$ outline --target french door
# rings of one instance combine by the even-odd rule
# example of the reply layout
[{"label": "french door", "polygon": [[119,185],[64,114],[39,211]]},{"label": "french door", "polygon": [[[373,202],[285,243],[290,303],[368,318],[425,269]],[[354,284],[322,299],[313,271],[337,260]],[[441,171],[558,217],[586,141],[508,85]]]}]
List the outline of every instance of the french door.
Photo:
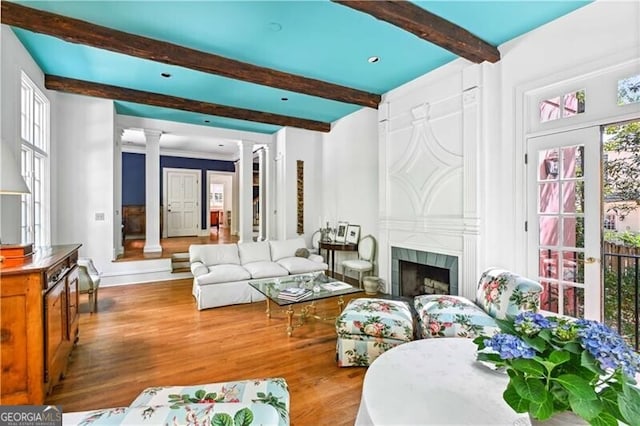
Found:
[{"label": "french door", "polygon": [[527,140],[528,206],[528,262],[529,276],[536,276],[544,288],[541,309],[567,315],[597,320],[601,319],[601,195],[601,134],[598,126],[532,138]]}]

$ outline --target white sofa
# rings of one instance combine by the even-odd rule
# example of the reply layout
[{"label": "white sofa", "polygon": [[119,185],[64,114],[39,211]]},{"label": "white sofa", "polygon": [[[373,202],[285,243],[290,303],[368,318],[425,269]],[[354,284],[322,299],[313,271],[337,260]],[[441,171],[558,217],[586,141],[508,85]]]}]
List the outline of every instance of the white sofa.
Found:
[{"label": "white sofa", "polygon": [[248,281],[259,279],[280,277],[288,275],[324,271],[329,268],[321,256],[312,254],[305,258],[296,256],[296,250],[307,247],[303,238],[296,238],[282,241],[269,241],[232,244],[217,244],[191,245],[189,251],[191,270],[194,277],[192,293],[196,300],[198,310],[216,307],[264,300],[265,296],[249,286]]}]

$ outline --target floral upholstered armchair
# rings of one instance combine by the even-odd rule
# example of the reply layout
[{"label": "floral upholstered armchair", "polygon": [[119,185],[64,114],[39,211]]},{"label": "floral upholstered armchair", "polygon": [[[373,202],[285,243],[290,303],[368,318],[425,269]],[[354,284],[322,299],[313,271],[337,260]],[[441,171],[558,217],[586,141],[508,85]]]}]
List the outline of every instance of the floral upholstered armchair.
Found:
[{"label": "floral upholstered armchair", "polygon": [[417,296],[414,300],[414,304],[419,320],[419,332],[422,338],[441,337],[463,337],[474,338],[479,335],[491,335],[500,330],[493,318],[503,319],[509,316],[514,316],[523,311],[538,311],[540,304],[540,296],[543,289],[541,284],[506,270],[495,268],[489,268],[482,274],[478,283],[475,302],[461,296],[439,295],[429,295]]}]

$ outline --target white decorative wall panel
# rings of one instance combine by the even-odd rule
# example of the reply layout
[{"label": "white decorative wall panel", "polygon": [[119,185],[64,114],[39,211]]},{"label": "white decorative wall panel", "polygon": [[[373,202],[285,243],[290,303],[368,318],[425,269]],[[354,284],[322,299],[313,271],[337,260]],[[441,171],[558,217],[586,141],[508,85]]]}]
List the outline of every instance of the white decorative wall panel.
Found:
[{"label": "white decorative wall panel", "polygon": [[411,88],[405,87],[386,96],[386,106],[379,127],[381,170],[380,200],[381,236],[379,255],[379,272],[389,290],[391,255],[391,246],[454,256],[459,258],[459,292],[463,295],[471,295],[470,290],[476,281],[479,232],[478,193],[478,155],[482,132],[482,117],[479,108],[481,70],[475,65],[461,68],[458,64],[450,68],[450,75],[441,70],[437,79],[426,78],[408,84]]}]

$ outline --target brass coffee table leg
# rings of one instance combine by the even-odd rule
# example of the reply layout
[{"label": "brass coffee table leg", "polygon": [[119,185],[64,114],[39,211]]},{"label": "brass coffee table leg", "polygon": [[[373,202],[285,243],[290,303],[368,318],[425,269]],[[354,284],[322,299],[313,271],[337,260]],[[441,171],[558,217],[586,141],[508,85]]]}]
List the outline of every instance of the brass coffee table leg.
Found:
[{"label": "brass coffee table leg", "polygon": [[269,299],[267,296],[266,301],[266,312],[267,318],[271,318],[270,304]]},{"label": "brass coffee table leg", "polygon": [[291,305],[289,305],[286,312],[287,316],[287,335],[290,337],[292,335],[293,329],[293,325],[292,323],[294,311]]}]

